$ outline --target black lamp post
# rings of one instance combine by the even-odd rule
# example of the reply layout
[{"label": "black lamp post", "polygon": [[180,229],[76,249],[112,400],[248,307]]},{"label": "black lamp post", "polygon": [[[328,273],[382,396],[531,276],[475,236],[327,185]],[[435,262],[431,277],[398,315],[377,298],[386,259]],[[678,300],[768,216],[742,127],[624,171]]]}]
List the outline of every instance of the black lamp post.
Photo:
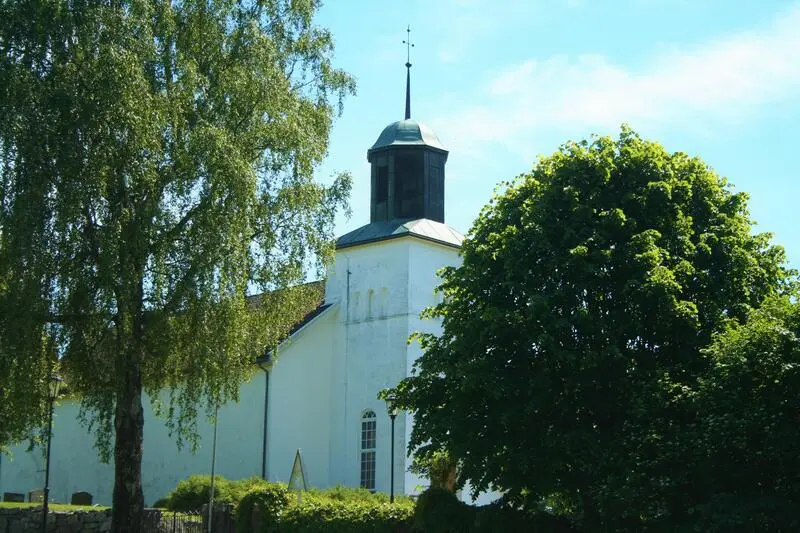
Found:
[{"label": "black lamp post", "polygon": [[392,396],[387,396],[385,399],[388,414],[391,420],[390,469],[390,503],[394,503],[394,459],[395,437],[395,419],[398,413],[398,410],[395,404],[395,398]]},{"label": "black lamp post", "polygon": [[42,530],[42,533],[46,533],[49,498],[49,476],[51,449],[53,413],[54,409],[54,403],[57,397],[62,381],[61,377],[57,373],[53,373],[49,385],[49,407],[46,452],[45,477],[43,492]]}]

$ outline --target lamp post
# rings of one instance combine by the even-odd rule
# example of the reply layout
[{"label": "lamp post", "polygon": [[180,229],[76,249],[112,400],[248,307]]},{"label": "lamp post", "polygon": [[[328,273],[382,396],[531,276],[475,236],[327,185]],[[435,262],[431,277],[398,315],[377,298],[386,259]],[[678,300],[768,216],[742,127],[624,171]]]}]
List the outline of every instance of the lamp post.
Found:
[{"label": "lamp post", "polygon": [[214,499],[214,491],[215,485],[214,481],[215,475],[216,450],[217,438],[217,433],[218,411],[219,403],[215,407],[214,424],[212,448],[211,478],[210,481],[210,493],[208,513],[208,533],[212,533],[212,522]]},{"label": "lamp post", "polygon": [[49,475],[51,451],[52,427],[54,404],[58,394],[62,380],[58,373],[53,373],[49,385],[49,407],[46,452],[45,477],[43,492],[42,530],[42,533],[46,533],[49,498]]},{"label": "lamp post", "polygon": [[387,396],[385,399],[388,414],[390,418],[391,422],[390,454],[390,503],[394,503],[394,459],[395,437],[395,419],[398,413],[394,396]]}]

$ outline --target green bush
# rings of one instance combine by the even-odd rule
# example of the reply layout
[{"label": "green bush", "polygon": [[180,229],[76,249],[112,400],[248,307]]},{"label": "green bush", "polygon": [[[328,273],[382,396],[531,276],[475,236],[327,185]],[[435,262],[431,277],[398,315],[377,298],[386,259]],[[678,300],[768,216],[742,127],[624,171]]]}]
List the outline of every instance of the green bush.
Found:
[{"label": "green bush", "polygon": [[158,508],[162,509],[169,508],[170,502],[169,498],[165,497],[157,500],[153,503],[152,508]]},{"label": "green bush", "polygon": [[460,501],[453,492],[440,488],[429,488],[420,495],[417,501],[413,517],[413,531],[423,533],[468,533],[472,531],[475,520],[475,508]]},{"label": "green bush", "polygon": [[[242,533],[268,533],[277,530],[277,524],[282,512],[289,504],[291,500],[285,486],[278,484],[262,482],[254,485],[239,501],[236,516],[237,532]],[[260,509],[261,523],[255,524],[253,520],[253,511],[256,506]]]},{"label": "green bush", "polygon": [[[168,500],[167,509],[186,512],[200,509],[203,505],[208,504],[210,496],[210,476],[206,475],[193,475],[185,480],[180,481],[166,499]],[[215,476],[214,490],[215,494],[215,502],[224,503],[232,503],[231,486],[231,482],[220,476]]]},{"label": "green bush", "polygon": [[281,486],[285,487],[286,486],[269,482],[257,476],[253,476],[253,477],[230,481],[231,501],[234,507],[238,506],[245,496],[254,489],[259,488],[279,487]]},{"label": "green bush", "polygon": [[296,533],[409,533],[413,514],[413,506],[410,501],[398,502],[394,504],[352,500],[346,501],[331,499],[325,501],[305,500],[305,494],[302,505],[291,505],[284,510],[279,519],[280,531]]},{"label": "green bush", "polygon": [[[185,480],[180,481],[167,497],[160,500],[154,506],[162,506],[168,509],[185,512],[197,510],[209,502],[210,494],[210,475],[193,475]],[[215,495],[215,503],[231,504],[235,508],[246,494],[254,488],[271,485],[258,477],[254,477],[231,481],[221,476],[215,475],[214,491]]]}]

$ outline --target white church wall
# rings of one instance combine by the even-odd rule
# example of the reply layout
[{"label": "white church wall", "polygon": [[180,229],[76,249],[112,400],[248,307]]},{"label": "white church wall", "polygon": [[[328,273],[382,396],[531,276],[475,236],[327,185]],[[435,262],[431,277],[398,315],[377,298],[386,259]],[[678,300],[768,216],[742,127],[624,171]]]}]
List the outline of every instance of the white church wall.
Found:
[{"label": "white church wall", "polygon": [[[457,266],[462,262],[457,249],[423,241],[417,245],[413,247],[410,259],[411,282],[409,287],[411,307],[408,325],[408,336],[420,332],[437,334],[441,333],[441,323],[437,320],[423,320],[419,315],[424,309],[441,302],[441,295],[434,293],[441,281],[437,274],[438,270],[446,266]],[[404,471],[406,491],[410,494],[418,494],[430,485],[427,477],[415,475],[410,470],[414,458],[403,453],[402,464],[397,466]],[[406,375],[412,375],[414,363],[422,353],[418,342],[412,342],[407,345],[406,362]],[[413,424],[413,415],[407,412],[404,418],[404,443],[410,441]]]},{"label": "white church wall", "polygon": [[288,483],[296,451],[300,448],[307,484],[324,489],[330,485],[331,374],[332,370],[334,345],[331,341],[335,333],[335,318],[338,307],[331,307],[301,330],[279,349],[277,358],[270,372],[268,431],[268,479]]},{"label": "white church wall", "polygon": [[[50,483],[52,501],[68,503],[72,492],[87,491],[94,495],[94,503],[111,505],[113,489],[113,457],[111,464],[102,464],[94,447],[94,437],[77,421],[78,401],[66,400],[56,408],[53,429]],[[175,439],[171,437],[162,419],[155,418],[146,397],[144,398],[145,417],[142,483],[145,501],[147,505],[164,496],[181,480],[192,474],[209,474],[211,467],[211,446],[213,427],[202,414],[198,423],[199,441],[197,453],[192,453],[188,445],[178,451]],[[216,473],[233,480],[260,474],[263,402],[263,372],[241,387],[239,404],[228,404],[219,409]],[[12,449],[12,458],[4,457],[0,477],[0,484],[4,491],[24,492],[42,488],[44,479],[44,461],[41,447],[28,452],[26,443],[20,443]]]},{"label": "white church wall", "polygon": [[[404,376],[404,349],[407,336],[407,316],[394,316],[369,323],[351,324],[348,329],[350,340],[347,368],[348,372],[346,429],[344,466],[347,470],[341,482],[355,486],[360,485],[360,450],[361,418],[366,409],[375,412],[377,425],[376,448],[376,490],[386,492],[389,488],[390,421],[385,403],[377,398],[379,391],[395,384]],[[398,455],[403,454],[402,434],[402,424],[396,424],[395,444]],[[396,470],[396,483],[401,476],[402,470]]]},{"label": "white church wall", "polygon": [[422,310],[441,301],[441,296],[436,294],[435,290],[442,281],[436,273],[445,266],[457,266],[461,264],[461,258],[458,249],[421,240],[417,240],[411,249],[410,260],[410,279],[409,290],[410,314],[417,319]]},{"label": "white church wall", "polygon": [[408,239],[392,239],[343,249],[337,251],[334,263],[329,268],[326,283],[326,302],[348,302],[347,310],[339,320],[358,323],[407,313],[408,305],[407,283],[408,279]]},{"label": "white church wall", "polygon": [[[239,479],[261,475],[262,463],[264,392],[264,372],[256,368],[250,381],[241,385],[239,402],[222,405],[218,413],[215,473],[229,479]],[[210,474],[213,436],[213,423],[202,413],[198,422],[198,432],[201,439],[194,454],[188,444],[179,450],[163,422],[154,417],[151,410],[145,408],[145,447],[142,466],[145,502],[150,505],[157,499],[163,497],[181,480],[195,474]]]}]

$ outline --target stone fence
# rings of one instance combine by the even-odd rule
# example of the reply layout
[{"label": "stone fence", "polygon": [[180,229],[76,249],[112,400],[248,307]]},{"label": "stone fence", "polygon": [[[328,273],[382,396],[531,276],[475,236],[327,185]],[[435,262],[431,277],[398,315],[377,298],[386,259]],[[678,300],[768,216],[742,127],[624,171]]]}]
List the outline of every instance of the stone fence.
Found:
[{"label": "stone fence", "polygon": [[[208,520],[208,506],[204,505],[201,510],[189,513],[145,508],[144,513],[143,532],[148,533],[204,533],[209,531]],[[111,509],[97,510],[79,510],[57,511],[50,509],[48,516],[47,533],[108,533],[111,529]],[[42,520],[42,507],[0,508],[0,533],[41,533]],[[210,529],[212,533],[235,533],[236,528],[232,506],[225,504],[215,504]]]},{"label": "stone fence", "polygon": [[[48,514],[48,522],[47,529],[48,533],[108,533],[111,528],[111,510],[101,510],[95,511],[87,510],[65,511],[55,511],[51,510]],[[0,508],[0,533],[40,533],[42,524],[42,507],[22,507],[20,508]]]}]

